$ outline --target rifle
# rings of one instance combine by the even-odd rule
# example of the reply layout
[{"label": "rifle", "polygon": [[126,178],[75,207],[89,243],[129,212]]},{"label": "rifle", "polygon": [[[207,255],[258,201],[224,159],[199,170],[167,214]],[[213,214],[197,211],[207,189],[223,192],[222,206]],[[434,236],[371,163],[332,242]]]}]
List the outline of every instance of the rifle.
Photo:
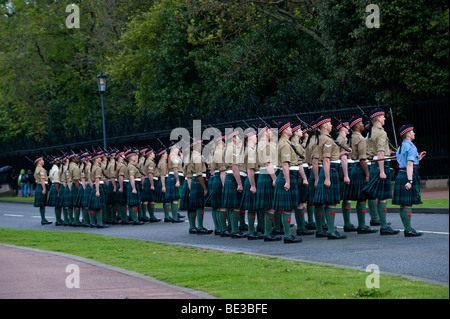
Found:
[{"label": "rifle", "polygon": [[[309,128],[315,131],[320,133],[320,131],[317,127],[315,128],[314,128],[299,118],[298,118],[305,127]],[[346,151],[350,153],[351,151],[350,149],[344,146],[336,140],[332,139],[335,144]]]},{"label": "rifle", "polygon": [[[361,111],[361,115],[364,116],[362,117],[367,119],[371,122],[369,123],[373,123],[370,121],[370,116],[367,115],[364,111],[364,110],[360,109],[362,108],[358,106],[360,105],[357,105],[358,109]],[[396,150],[398,149],[394,147],[390,141],[388,137],[388,142],[390,147],[392,148],[390,149]],[[369,137],[370,135],[370,130],[369,132]],[[395,137],[395,133],[394,131],[394,135]]]}]

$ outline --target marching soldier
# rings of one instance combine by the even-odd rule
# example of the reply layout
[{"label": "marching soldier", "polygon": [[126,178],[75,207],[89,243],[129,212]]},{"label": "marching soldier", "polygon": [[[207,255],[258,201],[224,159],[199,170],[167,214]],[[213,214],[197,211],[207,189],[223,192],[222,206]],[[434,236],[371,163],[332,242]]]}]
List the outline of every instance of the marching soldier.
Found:
[{"label": "marching soldier", "polygon": [[190,210],[195,209],[195,213],[197,220],[197,234],[201,235],[204,234],[209,234],[213,231],[205,228],[203,224],[205,199],[208,194],[208,190],[207,188],[205,179],[206,175],[206,165],[201,155],[202,145],[202,140],[195,140],[192,144],[193,150],[191,159],[192,163],[191,168],[193,173],[191,183],[189,198],[189,204]]},{"label": "marching soldier", "polygon": [[183,184],[181,193],[180,197],[180,201],[179,210],[186,210],[188,215],[189,229],[189,234],[197,234],[196,219],[195,207],[190,207],[190,190],[192,182],[193,175],[191,155],[190,150],[191,145],[187,142],[183,149],[184,154],[183,155],[183,163],[182,170],[185,180]]},{"label": "marching soldier", "polygon": [[392,229],[388,224],[386,219],[387,209],[386,210],[387,199],[392,198],[390,164],[390,160],[385,160],[385,156],[390,156],[391,152],[389,148],[389,142],[387,134],[383,128],[385,121],[385,113],[383,109],[375,109],[370,114],[371,122],[373,126],[369,132],[367,143],[369,159],[375,160],[378,162],[372,162],[369,181],[363,190],[370,199],[378,199],[378,205],[377,209],[380,220],[380,235],[394,235],[399,233],[399,230]]},{"label": "marching soldier", "polygon": [[314,173],[312,169],[312,149],[313,145],[317,146],[316,137],[312,128],[314,125],[314,120],[307,129],[302,130],[303,134],[303,144],[305,151],[305,157],[304,162],[306,166],[305,173],[308,179],[308,182],[306,198],[306,209],[308,217],[308,223],[304,226],[309,230],[316,230],[315,216],[313,200],[315,188],[314,187]]},{"label": "marching soldier", "polygon": [[49,173],[49,178],[51,182],[51,186],[49,192],[47,206],[54,207],[54,211],[56,220],[55,226],[65,225],[61,218],[62,208],[58,200],[60,188],[59,171],[58,163],[59,159],[57,158],[53,158],[52,163],[52,167]]},{"label": "marching soldier", "polygon": [[163,203],[164,218],[164,222],[170,222],[173,220],[170,216],[170,203],[165,202],[166,184],[166,177],[168,173],[167,160],[167,150],[164,148],[160,148],[157,153],[156,160],[157,169],[155,172],[155,176],[158,177],[158,182],[156,190],[157,198],[157,203]]},{"label": "marching soldier", "polygon": [[125,152],[123,151],[117,153],[116,158],[116,170],[115,175],[117,176],[116,193],[115,203],[117,204],[119,212],[120,224],[123,225],[128,225],[129,223],[127,219],[127,196],[128,182],[129,180],[127,166],[125,163]]},{"label": "marching soldier", "polygon": [[155,185],[157,178],[155,175],[156,165],[154,161],[155,157],[155,152],[152,148],[148,148],[144,154],[147,157],[144,163],[143,171],[146,175],[143,186],[142,198],[144,215],[145,217],[148,210],[150,217],[148,221],[152,223],[161,221],[162,220],[155,217],[155,202],[156,198]]},{"label": "marching soldier", "polygon": [[72,226],[82,226],[80,219],[80,208],[77,203],[78,191],[80,185],[81,175],[80,170],[78,164],[78,159],[77,155],[73,153],[73,154],[69,155],[69,161],[70,161],[68,170],[69,176],[69,184],[71,200],[71,204],[69,207],[69,212],[70,216],[73,216],[72,222]]},{"label": "marching soldier", "polygon": [[34,207],[39,207],[40,214],[41,218],[41,225],[51,224],[52,222],[46,220],[45,215],[45,208],[47,204],[47,191],[46,186],[48,183],[48,178],[46,170],[43,167],[45,163],[43,156],[38,156],[35,160],[36,168],[34,174],[35,181],[37,185],[35,190]]},{"label": "marching soldier", "polygon": [[90,225],[91,227],[104,228],[109,227],[103,223],[103,212],[105,205],[105,201],[104,178],[101,161],[102,161],[103,153],[98,151],[92,158],[94,162],[91,173],[91,179],[93,183],[91,193],[90,199],[89,208],[91,212],[91,216],[95,216],[95,223]]},{"label": "marching soldier", "polygon": [[255,231],[255,222],[258,209],[257,206],[257,188],[256,188],[260,165],[257,159],[257,139],[256,132],[249,128],[250,131],[244,135],[244,140],[246,141],[246,145],[244,159],[245,165],[247,169],[247,176],[244,182],[242,200],[241,198],[240,209],[242,211],[248,211],[247,215],[248,223],[248,230],[247,239],[250,240],[263,239],[264,236]]},{"label": "marching soldier", "polygon": [[328,229],[327,239],[345,239],[346,237],[335,230],[335,223],[336,205],[340,202],[339,179],[339,175],[338,171],[339,167],[339,159],[341,155],[339,148],[334,142],[330,135],[332,129],[331,118],[322,116],[315,122],[320,131],[318,150],[319,156],[323,163],[319,173],[319,178],[316,182],[316,189],[314,199],[315,207],[325,207],[325,212]]},{"label": "marching soldier", "polygon": [[127,188],[127,203],[132,221],[132,225],[141,225],[144,223],[138,219],[138,207],[141,201],[140,198],[140,186],[141,174],[136,166],[138,157],[134,151],[130,151],[126,156],[128,163],[127,169],[128,173],[129,181]]},{"label": "marching soldier", "polygon": [[[342,177],[340,179],[340,193],[342,201],[342,211],[344,222],[344,232],[352,232],[356,231],[356,227],[352,224],[350,220],[351,206],[351,200],[345,198],[345,191],[348,186],[350,182],[349,176],[349,172],[353,164],[351,159],[344,153],[339,160],[341,161],[340,168],[340,176],[342,173]],[[338,134],[336,141],[347,148],[349,147],[348,143],[349,127],[349,122],[340,120],[336,127]]]},{"label": "marching soldier", "polygon": [[[381,225],[377,207],[378,203],[377,204],[377,199],[374,199],[368,198],[367,201],[369,209],[370,219],[370,226],[377,226]],[[371,121],[369,120],[364,123],[364,135],[366,140],[368,139],[369,131],[371,128]],[[369,172],[370,174],[370,169],[371,161],[367,162],[369,168]],[[377,162],[374,162],[375,165],[377,165]]]},{"label": "marching soldier", "polygon": [[366,207],[366,195],[361,191],[369,179],[369,169],[366,161],[367,157],[366,152],[367,149],[366,144],[366,140],[362,135],[364,128],[363,121],[361,116],[353,116],[349,122],[350,129],[352,130],[350,145],[352,152],[349,156],[354,163],[350,171],[350,182],[345,189],[345,199],[357,201],[356,209],[357,213],[358,225],[356,229],[357,233],[359,234],[376,233],[378,230],[366,225],[365,221]]},{"label": "marching soldier", "polygon": [[169,147],[170,152],[167,160],[168,176],[166,180],[166,190],[164,199],[166,203],[170,203],[170,207],[172,215],[171,220],[172,223],[179,223],[183,222],[178,215],[178,202],[180,198],[179,192],[178,188],[180,187],[180,180],[179,171],[182,167],[182,162],[178,155],[179,149],[173,141]]},{"label": "marching soldier", "polygon": [[105,222],[109,224],[117,224],[117,214],[115,209],[116,187],[117,172],[116,169],[116,162],[115,157],[116,153],[113,152],[109,154],[109,160],[107,166],[105,170],[105,177],[107,181],[106,186],[105,203],[106,207],[105,209],[106,213],[105,215],[106,217]]},{"label": "marching soldier", "polygon": [[244,177],[246,176],[245,169],[245,165],[243,162],[243,157],[240,140],[237,130],[233,130],[231,129],[227,136],[227,142],[225,150],[225,164],[227,168],[225,180],[222,195],[222,200],[223,206],[229,210],[231,229],[231,238],[244,238],[248,235],[239,230],[239,223],[241,211],[239,209],[242,196]]},{"label": "marching soldier", "polygon": [[300,243],[302,239],[291,234],[290,230],[291,214],[298,204],[297,189],[297,181],[291,173],[290,168],[297,160],[297,156],[294,151],[288,138],[292,135],[291,123],[287,121],[281,121],[278,125],[278,133],[280,136],[278,144],[278,162],[281,166],[281,170],[277,177],[275,185],[273,208],[276,211],[282,212],[282,222],[284,229],[284,243]]},{"label": "marching soldier", "polygon": [[[292,165],[289,169],[294,177],[293,181],[295,181],[297,188],[297,203],[295,209],[295,215],[297,226],[297,235],[311,235],[315,233],[305,227],[305,206],[307,198],[308,184],[308,180],[305,173],[304,168],[303,160],[306,154],[304,147],[301,145],[300,140],[303,135],[302,128],[300,124],[291,124],[292,135],[290,139],[291,145],[297,157],[292,159]],[[306,168],[309,165],[305,164]]]},{"label": "marching soldier", "polygon": [[426,154],[425,150],[419,154],[417,148],[412,142],[415,138],[414,126],[410,124],[400,126],[399,133],[403,140],[402,144],[399,149],[396,156],[399,167],[399,171],[395,180],[394,193],[392,203],[395,205],[400,205],[400,215],[404,228],[404,237],[415,237],[420,236],[424,233],[417,231],[411,227],[412,207],[414,205],[421,204],[419,172],[419,162]]},{"label": "marching soldier", "polygon": [[272,230],[273,222],[275,218],[275,211],[273,208],[274,192],[274,188],[276,181],[276,165],[278,161],[276,147],[278,146],[273,141],[273,131],[266,125],[260,124],[258,128],[258,135],[257,156],[258,160],[261,164],[259,177],[257,181],[257,209],[264,211],[264,241],[267,242],[281,240],[281,237],[273,233]]},{"label": "marching soldier", "polygon": [[[80,170],[80,177],[81,175],[80,186],[78,190],[77,205],[81,208],[82,218],[82,223],[83,227],[89,227],[89,223],[90,221],[89,217],[88,202],[84,199],[89,197],[91,188],[87,181],[90,180],[90,172],[91,164],[89,160],[88,162],[89,154],[87,151],[80,156],[80,163],[81,161]],[[89,170],[88,176],[87,174],[87,170]],[[89,178],[86,177],[89,176]]]}]

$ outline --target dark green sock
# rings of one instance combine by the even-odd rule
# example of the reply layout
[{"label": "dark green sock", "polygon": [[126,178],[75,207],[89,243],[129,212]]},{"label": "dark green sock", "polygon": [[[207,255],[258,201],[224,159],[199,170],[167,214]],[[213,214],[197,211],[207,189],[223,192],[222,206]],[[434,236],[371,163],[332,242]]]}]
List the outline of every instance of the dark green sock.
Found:
[{"label": "dark green sock", "polygon": [[84,224],[88,224],[90,223],[89,216],[89,212],[88,208],[83,208],[82,210],[83,218],[83,222]]},{"label": "dark green sock", "polygon": [[155,209],[155,205],[154,203],[150,203],[148,206],[148,210],[149,212],[150,218],[154,219],[155,217],[155,212],[154,214]]},{"label": "dark green sock", "polygon": [[328,233],[334,233],[335,231],[335,220],[336,208],[328,207],[329,206],[325,207],[325,213],[327,221],[328,231]]},{"label": "dark green sock", "polygon": [[93,210],[91,210],[89,216],[90,224],[94,225],[96,222],[96,218],[95,211]]},{"label": "dark green sock", "polygon": [[39,208],[41,219],[42,222],[46,221],[45,216],[45,207],[41,207]]},{"label": "dark green sock", "polygon": [[220,230],[220,226],[218,218],[219,218],[218,209],[216,208],[212,208],[212,215],[214,227],[214,230]]},{"label": "dark green sock", "polygon": [[198,227],[199,229],[203,229],[204,228],[203,224],[204,216],[204,209],[202,208],[197,208],[196,210],[196,214]]},{"label": "dark green sock", "polygon": [[68,210],[67,208],[63,208],[63,212],[64,220],[65,223],[70,223],[70,220],[68,214]]},{"label": "dark green sock", "polygon": [[164,203],[163,206],[164,215],[166,219],[169,219],[170,217],[169,213],[170,211],[170,204],[168,203]]},{"label": "dark green sock", "polygon": [[263,210],[258,210],[257,213],[257,219],[258,227],[260,230],[264,230],[265,211]]},{"label": "dark green sock", "polygon": [[110,206],[106,206],[105,211],[106,211],[106,215],[105,222],[111,222],[112,220],[112,207]]},{"label": "dark green sock", "polygon": [[239,216],[239,227],[241,227],[245,226],[245,210],[241,210]]},{"label": "dark green sock", "polygon": [[254,234],[255,232],[255,228],[256,212],[254,211],[248,211],[247,217],[248,221],[248,234]]},{"label": "dark green sock", "polygon": [[380,202],[379,200],[378,205],[378,213],[381,225],[380,227],[384,230],[387,226],[387,221],[386,217],[387,213],[386,202]]},{"label": "dark green sock", "polygon": [[178,203],[171,203],[171,206],[172,218],[177,220],[179,219],[178,216]]},{"label": "dark green sock", "polygon": [[325,210],[324,206],[318,206],[316,205],[314,209],[314,213],[316,222],[316,231],[323,231],[322,223],[323,217],[324,213],[325,215]]},{"label": "dark green sock", "polygon": [[290,211],[289,213],[284,212],[283,214],[282,212],[282,221],[284,229],[284,237],[286,238],[291,236],[290,226],[291,220],[291,215]]},{"label": "dark green sock", "polygon": [[304,219],[305,209],[303,208],[296,208],[295,211],[295,217],[297,225],[297,230],[305,230],[305,217]]},{"label": "dark green sock", "polygon": [[281,229],[282,216],[280,215],[282,215],[281,211],[275,211],[274,215],[274,219],[273,222],[274,226],[272,226],[276,229]]},{"label": "dark green sock", "polygon": [[240,216],[239,218],[240,211],[238,210],[233,210],[230,212],[231,226],[231,232],[232,234],[240,232],[239,231],[239,222]]},{"label": "dark green sock", "polygon": [[270,212],[265,212],[264,227],[264,236],[268,236],[271,234],[272,230],[272,225],[274,218],[274,214],[268,213]]},{"label": "dark green sock", "polygon": [[56,207],[54,207],[54,211],[56,220],[56,222],[61,222],[61,209]]},{"label": "dark green sock", "polygon": [[371,220],[377,220],[381,219],[379,218],[377,206],[378,206],[377,201],[376,199],[372,200],[373,199],[369,199],[368,202],[369,212]]},{"label": "dark green sock", "polygon": [[134,221],[138,221],[138,207],[136,206],[130,206],[129,209],[130,215],[132,220]]},{"label": "dark green sock", "polygon": [[189,229],[195,229],[196,227],[196,220],[195,211],[189,210],[188,213]]},{"label": "dark green sock", "polygon": [[97,225],[102,225],[103,223],[103,210],[96,210],[95,213],[96,218],[97,222]]},{"label": "dark green sock", "polygon": [[143,218],[147,218],[147,215],[146,217],[148,209],[148,204],[142,204],[142,206]]},{"label": "dark green sock", "polygon": [[400,216],[402,220],[403,226],[404,224],[404,229],[405,231],[409,231],[413,228],[411,226],[412,208],[403,207],[405,208],[400,208]]},{"label": "dark green sock", "polygon": [[221,229],[222,233],[223,232],[228,230],[227,221],[227,211],[219,211],[219,222]]},{"label": "dark green sock", "polygon": [[351,202],[342,202],[342,211],[344,222],[344,226],[350,226],[351,224],[350,218],[351,206]]},{"label": "dark green sock", "polygon": [[366,204],[364,203],[357,203],[356,207],[358,223],[358,228],[363,228],[366,226],[365,221],[366,208]]},{"label": "dark green sock", "polygon": [[308,222],[310,224],[314,223],[315,218],[314,218],[315,216],[314,211],[315,205],[310,205],[308,202],[307,206],[307,210]]}]

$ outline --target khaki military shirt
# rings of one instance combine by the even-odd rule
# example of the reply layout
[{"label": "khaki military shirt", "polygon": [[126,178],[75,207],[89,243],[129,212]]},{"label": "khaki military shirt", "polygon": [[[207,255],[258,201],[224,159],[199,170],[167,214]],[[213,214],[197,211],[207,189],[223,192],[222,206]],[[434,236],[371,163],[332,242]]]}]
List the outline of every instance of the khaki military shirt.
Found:
[{"label": "khaki military shirt", "polygon": [[[319,163],[323,162],[322,161],[322,158],[320,157],[319,146],[317,142],[317,138],[315,134],[311,137],[311,139],[309,144],[311,155],[311,162],[312,164],[312,159],[319,159]],[[320,140],[320,136],[324,134],[320,134],[319,137]]]},{"label": "khaki military shirt", "polygon": [[339,148],[334,142],[330,135],[326,134],[321,134],[319,137],[319,146],[318,144],[319,160],[323,160],[323,158],[328,158],[332,161],[338,160],[340,159],[339,154],[340,156]]},{"label": "khaki military shirt", "polygon": [[123,176],[123,179],[129,179],[127,168],[127,166],[122,162],[117,162],[116,169],[116,173],[115,173],[117,177],[122,176]]},{"label": "khaki military shirt", "polygon": [[178,155],[179,154],[169,154],[168,159],[168,167],[169,171],[174,171],[174,168],[177,168],[179,171],[182,167],[182,162]]},{"label": "khaki military shirt", "polygon": [[291,146],[291,142],[285,137],[283,136],[279,138],[278,147],[278,162],[280,166],[281,167],[284,162],[288,162],[290,166],[294,166],[298,165],[297,155],[294,151]]},{"label": "khaki military shirt", "polygon": [[97,178],[101,181],[102,181],[104,177],[103,172],[101,165],[97,164],[94,164],[92,168],[91,175],[91,179],[93,183],[94,183]]},{"label": "khaki military shirt", "polygon": [[135,164],[129,163],[127,167],[127,169],[129,177],[133,176],[135,178],[139,178],[141,177],[141,173],[140,172]]},{"label": "khaki military shirt", "polygon": [[159,174],[156,176],[164,176],[168,174],[168,170],[167,163],[166,161],[161,160],[158,162],[156,174]]},{"label": "khaki military shirt", "polygon": [[198,176],[202,175],[202,173],[206,173],[206,165],[201,155],[198,151],[194,150],[192,153],[192,167],[193,173],[197,175]]},{"label": "khaki military shirt", "polygon": [[263,139],[263,140],[259,141],[257,147],[257,153],[258,161],[262,164],[261,167],[264,167],[264,164],[268,163],[272,163],[276,167],[278,163],[277,144],[274,142]]},{"label": "khaki military shirt", "polygon": [[41,183],[41,179],[44,179],[46,183],[48,180],[48,178],[46,170],[41,166],[37,165],[35,170],[34,172],[34,176],[36,183]]},{"label": "khaki military shirt", "polygon": [[297,165],[302,164],[303,160],[301,157],[305,157],[306,156],[306,152],[303,146],[298,142],[294,140],[291,140],[291,144],[295,147],[294,153],[295,152],[297,156]]},{"label": "khaki military shirt", "polygon": [[246,149],[245,150],[245,154],[244,159],[247,169],[252,169],[255,171],[259,171],[261,166],[264,164],[259,163],[257,155],[257,145],[249,146],[247,145]]},{"label": "khaki military shirt", "polygon": [[49,173],[49,177],[52,183],[59,183],[60,181],[60,175],[58,166],[54,164],[51,169]]},{"label": "khaki military shirt", "polygon": [[344,136],[340,134],[339,133],[336,139],[336,141],[342,145],[343,146],[347,148],[349,148],[348,141],[347,137]]},{"label": "khaki military shirt", "polygon": [[246,172],[246,169],[244,161],[244,153],[242,147],[232,143],[229,143],[226,148],[225,151],[225,163],[227,170],[231,170],[233,165],[237,165],[240,172]]},{"label": "khaki military shirt", "polygon": [[86,164],[83,171],[84,175],[84,178],[87,179],[91,179],[91,174],[92,164]]},{"label": "khaki military shirt", "polygon": [[70,181],[74,181],[78,180],[78,182],[81,178],[81,173],[79,168],[77,164],[73,162],[72,161],[69,165],[68,169],[69,177]]},{"label": "khaki military shirt", "polygon": [[214,164],[212,169],[217,170],[218,170],[221,172],[226,170],[227,168],[224,160],[225,158],[224,153],[224,149],[221,144],[219,145],[217,145],[214,151],[213,160],[213,162]]},{"label": "khaki military shirt", "polygon": [[374,156],[376,156],[378,151],[383,151],[386,157],[390,155],[389,142],[387,135],[383,127],[376,124],[374,124],[372,128],[371,137],[367,139],[367,153],[369,157],[370,158]]},{"label": "khaki military shirt", "polygon": [[116,168],[115,167],[115,162],[112,162],[110,161],[107,168],[106,173],[107,171],[107,177],[111,179],[116,179],[118,177]]},{"label": "khaki military shirt", "polygon": [[150,159],[147,159],[144,164],[143,171],[147,176],[150,173],[154,175],[155,175],[156,165],[154,161]]},{"label": "khaki military shirt", "polygon": [[352,147],[352,151],[349,155],[352,160],[363,160],[367,159],[367,143],[365,138],[358,132],[353,132],[352,134],[351,143]]}]

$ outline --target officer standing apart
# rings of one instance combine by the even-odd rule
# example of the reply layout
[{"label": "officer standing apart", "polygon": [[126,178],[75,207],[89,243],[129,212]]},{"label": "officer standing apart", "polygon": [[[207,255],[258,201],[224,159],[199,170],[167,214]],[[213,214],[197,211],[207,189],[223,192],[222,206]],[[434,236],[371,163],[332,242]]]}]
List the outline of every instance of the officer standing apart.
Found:
[{"label": "officer standing apart", "polygon": [[421,204],[419,174],[418,170],[419,166],[419,162],[426,154],[425,150],[419,154],[417,148],[412,142],[415,138],[414,125],[408,124],[402,126],[399,130],[399,135],[403,138],[403,142],[397,153],[397,161],[399,165],[399,171],[395,181],[393,201],[392,201],[394,205],[400,205],[400,215],[404,228],[404,237],[415,237],[423,235],[415,230],[411,227],[412,205]]}]

